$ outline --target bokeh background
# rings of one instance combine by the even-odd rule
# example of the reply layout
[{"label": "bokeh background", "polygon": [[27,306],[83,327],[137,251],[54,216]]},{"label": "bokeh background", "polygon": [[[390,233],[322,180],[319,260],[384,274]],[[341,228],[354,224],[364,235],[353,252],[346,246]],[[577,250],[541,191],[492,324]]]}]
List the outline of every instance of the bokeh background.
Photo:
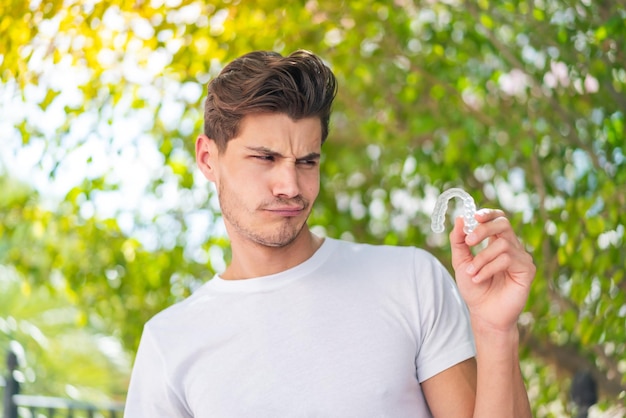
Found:
[{"label": "bokeh background", "polygon": [[626,254],[624,235],[626,220],[626,9],[623,1],[559,0],[429,0],[192,1],[188,0],[0,0],[0,349],[17,353],[22,392],[95,402],[124,400],[130,369],[144,322],[158,311],[182,299],[224,267],[230,256],[213,189],[194,167],[194,139],[202,129],[202,102],[207,83],[229,60],[257,48],[285,53],[304,48],[319,54],[336,73],[340,85],[328,142],[323,147],[321,193],[310,222],[320,234],[359,241],[425,247],[450,266],[447,236],[430,233],[430,216],[436,196],[447,187],[462,187],[473,195],[479,206],[501,207],[508,213],[521,240],[533,254],[539,271],[526,310],[520,320],[523,371],[536,417],[566,417],[576,413],[569,393],[573,375],[586,371],[595,380],[600,397],[592,412],[617,411],[626,404]]}]

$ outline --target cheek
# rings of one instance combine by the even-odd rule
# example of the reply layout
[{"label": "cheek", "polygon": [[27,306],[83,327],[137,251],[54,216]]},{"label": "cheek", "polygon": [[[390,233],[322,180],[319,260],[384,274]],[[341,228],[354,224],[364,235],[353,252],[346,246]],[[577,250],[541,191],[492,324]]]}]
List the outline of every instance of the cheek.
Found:
[{"label": "cheek", "polygon": [[306,192],[307,197],[311,199],[315,199],[318,195],[320,190],[320,178],[319,173],[306,178],[304,189]]},{"label": "cheek", "polygon": [[244,189],[253,188],[255,184],[259,184],[263,178],[260,173],[256,173],[248,167],[240,165],[240,166],[232,166],[225,167],[221,170],[220,175],[225,183],[233,186],[239,189]]}]

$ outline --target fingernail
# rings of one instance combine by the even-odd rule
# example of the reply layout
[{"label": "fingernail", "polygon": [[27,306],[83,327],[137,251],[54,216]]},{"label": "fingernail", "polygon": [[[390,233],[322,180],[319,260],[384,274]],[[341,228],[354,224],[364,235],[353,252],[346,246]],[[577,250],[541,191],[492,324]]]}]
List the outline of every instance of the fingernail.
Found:
[{"label": "fingernail", "polygon": [[472,275],[474,274],[476,270],[474,265],[470,263],[467,267],[466,269],[466,273],[470,275]]}]

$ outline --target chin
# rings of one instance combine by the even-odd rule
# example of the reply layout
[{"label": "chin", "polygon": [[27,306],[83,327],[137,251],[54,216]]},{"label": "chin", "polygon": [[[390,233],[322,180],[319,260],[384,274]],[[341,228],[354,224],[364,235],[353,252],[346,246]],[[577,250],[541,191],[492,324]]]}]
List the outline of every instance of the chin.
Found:
[{"label": "chin", "polygon": [[269,247],[278,248],[285,247],[291,244],[296,240],[297,236],[290,237],[273,238],[263,239],[256,241],[260,244]]},{"label": "chin", "polygon": [[279,248],[288,246],[292,244],[302,233],[303,229],[302,228],[298,231],[294,231],[291,233],[285,233],[284,230],[282,234],[276,235],[257,236],[255,241],[259,244],[269,247]]}]

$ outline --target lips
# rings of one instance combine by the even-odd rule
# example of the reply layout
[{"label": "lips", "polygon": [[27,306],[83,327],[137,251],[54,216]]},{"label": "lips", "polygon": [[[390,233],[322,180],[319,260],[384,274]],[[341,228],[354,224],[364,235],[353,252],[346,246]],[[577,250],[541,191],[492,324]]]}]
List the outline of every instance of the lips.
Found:
[{"label": "lips", "polygon": [[299,196],[292,199],[277,199],[260,206],[260,209],[277,215],[282,216],[290,217],[297,216],[305,212],[309,205],[307,201]]},{"label": "lips", "polygon": [[305,208],[300,206],[296,207],[290,207],[275,207],[264,209],[267,211],[284,216],[295,216],[300,214],[304,209]]},{"label": "lips", "polygon": [[275,211],[299,211],[304,209],[304,206],[282,206],[278,207],[272,207],[266,208],[266,210]]},{"label": "lips", "polygon": [[262,209],[273,214],[286,217],[292,217],[300,215],[307,207],[305,204],[291,205],[287,205],[283,204],[281,205],[265,207]]}]

